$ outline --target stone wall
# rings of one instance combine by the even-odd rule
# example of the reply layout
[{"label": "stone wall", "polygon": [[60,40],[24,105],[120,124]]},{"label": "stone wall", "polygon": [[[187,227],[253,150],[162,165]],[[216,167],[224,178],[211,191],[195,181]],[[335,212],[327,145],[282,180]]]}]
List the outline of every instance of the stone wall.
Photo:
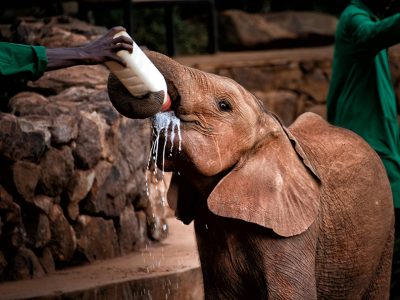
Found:
[{"label": "stone wall", "polygon": [[[285,125],[290,125],[300,114],[309,111],[314,112],[326,118],[326,101],[331,75],[333,51],[333,46],[320,47],[276,50],[217,54],[211,57],[191,56],[176,58],[179,62],[185,65],[234,79],[262,100],[268,109],[279,115]],[[395,90],[399,107],[400,103],[400,45],[390,48],[390,63]]]},{"label": "stone wall", "polygon": [[[132,120],[122,117],[110,104],[105,88],[108,72],[103,66],[82,66],[48,73],[38,81],[30,84],[30,92],[20,92],[9,100],[9,113],[0,112],[0,279],[23,279],[40,276],[62,267],[115,257],[132,251],[144,245],[149,239],[161,240],[167,234],[166,209],[161,197],[161,187],[157,190],[152,187],[157,183],[150,171],[146,171],[150,149],[151,128],[148,121]],[[38,91],[53,89],[54,95],[45,96]],[[145,186],[149,186],[150,198]]]},{"label": "stone wall", "polygon": [[267,108],[279,115],[285,125],[289,125],[297,116],[306,111],[313,111],[325,117],[326,111],[325,103],[331,72],[332,47],[327,47],[315,48],[245,52],[218,54],[208,60],[197,56],[177,58],[180,63],[209,72],[232,78],[254,94],[263,101]]},{"label": "stone wall", "polygon": [[[91,66],[79,66],[47,73],[35,82],[29,82],[24,90],[2,103],[0,114],[0,281],[36,278],[67,266],[79,265],[122,255],[140,248],[149,242],[162,240],[168,232],[166,220],[167,209],[164,194],[165,187],[163,182],[147,169],[150,150],[151,128],[149,120],[132,120],[122,117],[111,105],[106,90],[106,84],[109,72],[103,65]],[[66,46],[87,40],[99,33],[81,23],[69,23],[64,20],[61,27],[56,26],[57,22],[37,23],[22,22],[18,29],[31,39],[38,35],[48,44],[55,46]],[[47,39],[39,34],[49,24]],[[94,35],[81,33],[86,31]],[[70,32],[65,29],[68,24]]]},{"label": "stone wall", "polygon": [[[253,92],[258,98],[262,100],[267,108],[279,115],[285,125],[291,124],[297,116],[306,111],[311,111],[325,117],[326,113],[326,97],[328,90],[331,71],[331,60],[327,57],[320,57],[309,58],[301,54],[301,51],[293,51],[292,55],[288,55],[283,59],[279,61],[265,61],[266,65],[253,67],[253,66],[225,68],[218,70],[218,73],[232,78]],[[308,51],[315,51],[313,48]],[[320,50],[324,52],[325,48]]]}]

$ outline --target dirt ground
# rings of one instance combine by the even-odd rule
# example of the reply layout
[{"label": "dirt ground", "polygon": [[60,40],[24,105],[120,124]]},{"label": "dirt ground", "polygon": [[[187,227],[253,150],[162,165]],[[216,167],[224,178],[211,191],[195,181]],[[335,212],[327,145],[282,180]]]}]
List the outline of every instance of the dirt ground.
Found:
[{"label": "dirt ground", "polygon": [[[192,225],[187,226],[171,217],[168,221],[170,235],[160,244],[147,247],[138,252],[126,256],[95,263],[91,265],[59,271],[49,276],[37,279],[14,282],[8,282],[0,284],[0,299],[39,299],[43,298],[50,299],[72,299],[89,299],[102,298],[93,296],[108,293],[112,290],[112,296],[101,299],[158,299],[155,295],[162,292],[170,299],[177,298],[172,296],[174,292],[173,287],[180,289],[179,294],[183,294],[186,284],[191,290],[190,299],[202,299],[200,264]],[[127,297],[120,296],[117,290],[124,290]],[[129,293],[125,291],[129,288]]]}]

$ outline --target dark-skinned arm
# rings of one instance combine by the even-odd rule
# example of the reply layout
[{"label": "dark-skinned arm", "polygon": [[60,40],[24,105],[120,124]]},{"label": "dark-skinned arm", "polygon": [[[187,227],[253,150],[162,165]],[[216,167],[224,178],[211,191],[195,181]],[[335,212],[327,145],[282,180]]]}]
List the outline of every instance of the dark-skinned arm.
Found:
[{"label": "dark-skinned arm", "polygon": [[31,80],[35,80],[41,77],[45,71],[49,71],[68,67],[76,65],[90,65],[103,63],[111,60],[126,65],[116,53],[120,50],[127,50],[132,53],[133,45],[133,41],[128,37],[122,36],[112,39],[118,32],[126,30],[122,27],[114,27],[104,35],[98,39],[80,47],[62,48],[48,48],[41,46],[37,46],[0,42],[0,76],[10,77]]},{"label": "dark-skinned arm", "polygon": [[132,53],[133,45],[132,47],[133,41],[128,37],[124,36],[120,36],[114,39],[113,37],[119,32],[126,30],[122,27],[118,26],[111,29],[103,36],[98,39],[83,46],[72,48],[46,48],[46,54],[48,62],[45,71],[49,71],[68,67],[76,65],[89,65],[100,64],[109,61],[115,61],[123,65],[126,63],[116,54],[119,50],[126,50]]}]

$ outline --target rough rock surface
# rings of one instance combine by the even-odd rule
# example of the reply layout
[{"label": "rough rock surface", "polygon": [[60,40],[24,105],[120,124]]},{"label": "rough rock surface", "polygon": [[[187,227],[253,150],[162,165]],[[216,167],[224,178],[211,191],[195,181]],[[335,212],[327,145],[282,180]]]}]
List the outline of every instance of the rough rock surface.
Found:
[{"label": "rough rock surface", "polygon": [[[146,171],[150,149],[151,129],[149,120],[131,120],[120,115],[112,106],[106,91],[106,83],[109,72],[103,65],[91,66],[78,66],[46,73],[37,81],[28,83],[26,89],[10,97],[0,115],[0,281],[36,278],[68,266],[84,264],[115,257],[138,250],[151,240],[161,240],[165,238],[168,228],[166,221],[167,209],[160,194],[154,193],[146,194]],[[13,34],[25,43],[40,44],[52,47],[72,46],[84,43],[104,32],[105,28],[94,27],[71,18],[56,17],[48,20],[26,19],[19,23]]]},{"label": "rough rock surface", "polygon": [[[94,39],[108,30],[104,27],[94,26],[69,16],[56,16],[54,17],[39,19],[32,17],[24,17],[19,19],[17,23],[12,26],[8,34],[2,34],[9,37],[12,41],[35,45],[39,44],[48,47],[63,47],[78,46],[83,44],[90,40]],[[7,28],[4,25],[2,32],[5,32]]]},{"label": "rough rock surface", "polygon": [[[328,92],[332,68],[333,46],[328,46],[320,47],[274,50],[218,53],[210,56],[183,56],[175,59],[182,64],[208,72],[228,77],[234,79],[254,94],[265,104],[266,108],[278,115],[285,125],[289,125],[301,114],[305,112],[314,112],[326,118],[326,99]],[[400,106],[400,46],[395,46],[389,49],[390,65],[395,92]]]},{"label": "rough rock surface", "polygon": [[337,18],[333,16],[316,12],[298,12],[294,11],[274,12],[260,14],[248,13],[238,10],[226,10],[221,13],[219,18],[220,24],[219,28],[220,32],[220,43],[221,49],[228,50],[248,50],[259,49],[282,48],[303,46],[319,46],[333,43],[336,26],[337,22]]}]

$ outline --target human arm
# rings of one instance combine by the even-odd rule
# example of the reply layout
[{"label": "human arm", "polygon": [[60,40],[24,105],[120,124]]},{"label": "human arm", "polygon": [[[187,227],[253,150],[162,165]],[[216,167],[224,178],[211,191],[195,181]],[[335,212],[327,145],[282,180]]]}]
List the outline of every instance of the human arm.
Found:
[{"label": "human arm", "polygon": [[360,11],[350,16],[346,24],[346,32],[350,35],[352,42],[360,48],[370,51],[373,50],[378,52],[400,42],[400,12],[384,19],[374,21],[368,13],[364,11]]},{"label": "human arm", "polygon": [[126,29],[119,26],[113,28],[100,38],[94,41],[80,47],[70,48],[56,48],[52,49],[50,48],[46,49],[46,54],[48,61],[45,71],[60,69],[76,65],[90,65],[103,63],[107,61],[115,61],[125,66],[125,62],[116,54],[119,50],[127,50],[131,52],[133,48],[133,41],[128,37],[124,36],[120,36],[114,39],[115,34]]},{"label": "human arm", "polygon": [[35,80],[41,77],[45,71],[49,71],[83,64],[87,65],[92,64],[99,64],[111,60],[125,65],[124,61],[116,54],[120,50],[127,50],[131,52],[133,48],[133,42],[129,37],[123,36],[113,39],[114,35],[119,32],[125,30],[123,27],[114,27],[108,31],[105,35],[94,41],[80,47],[62,48],[48,48],[41,46],[35,46],[0,42],[0,76],[14,76],[22,79]]}]

